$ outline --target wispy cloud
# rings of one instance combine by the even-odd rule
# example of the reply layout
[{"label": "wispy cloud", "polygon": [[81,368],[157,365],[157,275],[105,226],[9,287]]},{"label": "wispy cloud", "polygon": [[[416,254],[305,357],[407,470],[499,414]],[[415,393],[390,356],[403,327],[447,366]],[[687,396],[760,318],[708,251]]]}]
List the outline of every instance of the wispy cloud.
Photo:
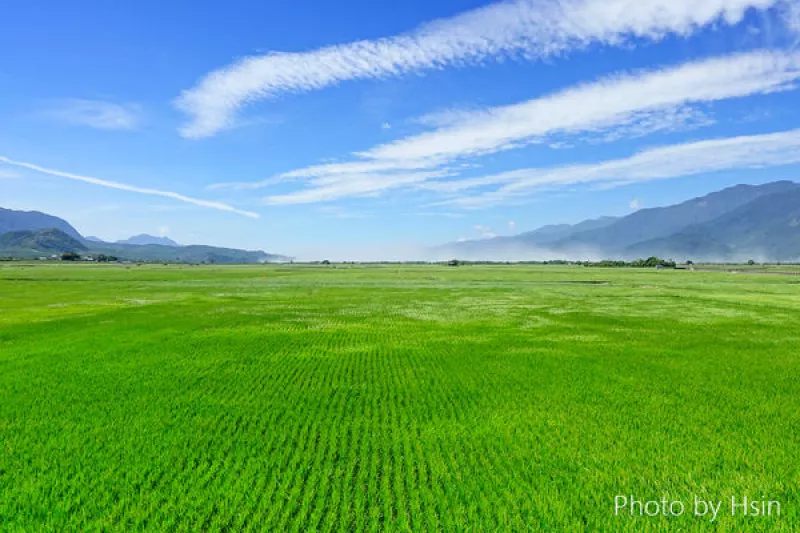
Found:
[{"label": "wispy cloud", "polygon": [[4,156],[0,156],[0,163],[38,172],[49,175],[87,183],[104,187],[147,195],[164,197],[195,205],[234,213],[252,218],[260,218],[257,213],[237,209],[225,203],[203,200],[186,196],[175,192],[140,187],[93,177],[80,175],[42,167],[32,163],[13,160]]},{"label": "wispy cloud", "polygon": [[327,163],[285,173],[275,177],[271,177],[257,182],[231,182],[215,183],[206,187],[210,190],[225,189],[242,190],[259,189],[291,181],[295,181],[308,178],[324,178],[324,183],[331,184],[335,176],[339,176],[345,179],[354,175],[379,175],[384,172],[391,171],[412,171],[426,169],[439,165],[442,161],[438,160],[413,160],[408,162],[386,161],[378,161],[364,162],[360,161],[341,163]]},{"label": "wispy cloud", "polygon": [[42,111],[41,115],[51,119],[70,124],[108,130],[129,130],[134,129],[140,124],[141,114],[141,107],[136,104],[121,104],[99,100],[77,99],[67,99],[54,102],[47,108]]},{"label": "wispy cloud", "polygon": [[658,40],[669,34],[685,36],[714,23],[734,24],[739,22],[748,8],[765,9],[784,4],[787,0],[653,0],[632,2],[628,0],[517,0],[502,2],[423,25],[410,33],[371,41],[367,40],[327,47],[303,53],[273,53],[245,58],[208,74],[194,87],[183,92],[176,102],[177,106],[189,115],[189,122],[179,132],[189,139],[210,136],[229,126],[238,110],[247,103],[289,92],[311,91],[348,80],[393,77],[416,71],[479,63],[487,60],[511,57],[533,60],[561,55],[597,44],[616,46],[627,44],[636,39]]},{"label": "wispy cloud", "polygon": [[16,179],[20,177],[20,174],[17,172],[6,170],[0,170],[0,179]]},{"label": "wispy cloud", "polygon": [[340,206],[330,205],[332,206],[321,206],[318,210],[327,217],[341,219],[358,219],[369,218],[373,215],[370,214],[353,211]]},{"label": "wispy cloud", "polygon": [[[255,188],[284,181],[302,181],[305,189],[285,195],[270,197],[270,203],[311,203],[353,196],[359,196],[459,175],[463,160],[542,142],[610,141],[622,137],[638,137],[654,132],[689,128],[710,122],[711,118],[692,105],[789,89],[800,77],[800,54],[759,51],[688,63],[672,68],[614,76],[513,105],[450,115],[444,127],[379,146],[356,155],[356,160],[312,166],[288,172],[261,182],[232,184],[236,189]],[[434,182],[431,188],[463,188],[474,182],[483,183],[486,178]]]},{"label": "wispy cloud", "polygon": [[271,205],[286,205],[325,202],[348,197],[355,197],[376,196],[387,190],[407,187],[420,184],[433,179],[438,179],[453,176],[448,170],[434,170],[434,171],[399,173],[392,174],[389,180],[386,175],[378,174],[338,175],[311,179],[309,188],[287,194],[270,196],[264,199],[264,203]]},{"label": "wispy cloud", "polygon": [[781,51],[759,51],[698,61],[660,70],[618,75],[517,104],[462,114],[446,127],[378,146],[360,154],[361,158],[374,161],[399,161],[469,157],[515,148],[553,134],[603,133],[614,134],[625,128],[632,129],[636,136],[683,126],[698,116],[685,107],[689,104],[703,103],[776,91],[788,88],[800,77],[800,54],[791,54]]},{"label": "wispy cloud", "polygon": [[497,233],[493,231],[490,227],[479,225],[475,225],[473,228],[479,235],[482,238],[492,238],[497,237]]},{"label": "wispy cloud", "polygon": [[592,164],[573,165],[550,168],[527,168],[473,179],[441,184],[426,184],[430,188],[452,193],[491,186],[500,187],[494,190],[443,200],[440,205],[454,205],[466,208],[480,208],[503,204],[515,198],[526,197],[538,190],[556,188],[568,185],[602,183],[611,186],[660,179],[674,178],[728,170],[763,168],[800,163],[800,128],[779,133],[718,139],[660,147],[639,152],[631,157]]},{"label": "wispy cloud", "polygon": [[786,24],[789,29],[796,34],[797,38],[800,38],[800,2],[795,1],[787,2],[785,8],[784,15]]}]

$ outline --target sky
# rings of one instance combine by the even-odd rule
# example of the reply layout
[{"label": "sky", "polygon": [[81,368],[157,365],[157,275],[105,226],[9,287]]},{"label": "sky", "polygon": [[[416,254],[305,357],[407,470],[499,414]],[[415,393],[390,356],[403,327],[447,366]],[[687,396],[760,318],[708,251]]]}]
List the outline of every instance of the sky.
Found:
[{"label": "sky", "polygon": [[265,250],[306,259],[400,259],[422,246],[525,232],[546,224],[567,223],[676,203],[736,184],[800,179],[800,0],[525,0],[497,2],[470,0],[408,0],[404,2],[280,0],[261,2],[188,0],[127,2],[32,0],[4,2],[0,11],[0,207],[42,211],[65,218],[83,234],[113,241],[142,233],[167,236],[179,242]]}]

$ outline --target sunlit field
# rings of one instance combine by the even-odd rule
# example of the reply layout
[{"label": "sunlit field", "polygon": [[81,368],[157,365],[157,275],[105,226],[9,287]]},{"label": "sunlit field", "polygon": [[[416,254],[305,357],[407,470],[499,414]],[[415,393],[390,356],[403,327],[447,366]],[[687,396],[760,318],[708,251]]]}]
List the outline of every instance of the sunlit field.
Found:
[{"label": "sunlit field", "polygon": [[[798,531],[800,522],[800,277],[719,272],[528,266],[247,266],[25,265],[0,262],[0,531],[120,530],[177,531]],[[617,495],[690,502],[695,497],[724,501],[718,519],[694,516],[689,505],[682,516],[642,516],[614,512]],[[780,502],[780,516],[731,516],[731,496]]]}]

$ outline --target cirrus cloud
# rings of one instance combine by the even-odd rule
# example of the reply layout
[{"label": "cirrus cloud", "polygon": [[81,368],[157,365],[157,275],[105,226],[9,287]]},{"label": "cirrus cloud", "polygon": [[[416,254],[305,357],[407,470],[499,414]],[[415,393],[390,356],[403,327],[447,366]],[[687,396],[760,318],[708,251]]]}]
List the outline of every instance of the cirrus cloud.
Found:
[{"label": "cirrus cloud", "polygon": [[0,163],[49,175],[109,188],[153,196],[159,196],[202,207],[231,212],[251,218],[260,218],[257,213],[241,210],[224,203],[220,202],[199,199],[183,195],[176,192],[140,187],[113,181],[46,168],[32,163],[14,160],[4,156],[0,156]]},{"label": "cirrus cloud", "polygon": [[398,76],[412,72],[469,64],[478,64],[483,61],[511,57],[533,60],[558,56],[595,45],[621,46],[635,39],[659,40],[667,35],[685,36],[715,23],[737,24],[749,8],[763,10],[786,4],[786,0],[653,0],[643,1],[617,0],[515,0],[497,3],[452,17],[425,24],[410,33],[374,40],[366,40],[299,53],[273,53],[245,58],[208,74],[194,87],[184,91],[176,101],[177,107],[188,115],[190,121],[180,129],[181,135],[188,138],[208,137],[231,126],[238,110],[248,103],[286,93],[306,92],[354,79],[375,79]]},{"label": "cirrus cloud", "polygon": [[[800,163],[800,129],[768,134],[715,139],[665,146],[644,150],[626,158],[587,164],[570,165],[550,168],[525,168],[461,181],[425,184],[426,188],[444,193],[461,195],[438,203],[437,205],[453,205],[465,208],[482,208],[505,204],[513,200],[527,197],[536,191],[572,185],[589,184],[602,184],[607,188],[631,183],[682,177],[731,170],[767,168]],[[463,190],[482,189],[476,194],[463,196]],[[487,192],[486,187],[498,187]]]},{"label": "cirrus cloud", "polygon": [[141,107],[137,104],[121,104],[100,100],[78,99],[67,99],[54,102],[46,109],[41,112],[42,116],[72,125],[83,126],[105,130],[128,130],[135,129],[141,122]]},{"label": "cirrus cloud", "polygon": [[[672,131],[704,124],[712,120],[693,107],[699,104],[791,89],[800,77],[800,54],[777,51],[758,51],[697,61],[658,70],[617,75],[517,104],[462,113],[437,129],[378,146],[356,155],[356,160],[316,165],[295,170],[255,183],[219,184],[215,187],[232,186],[238,189],[255,188],[286,181],[303,183],[304,189],[283,195],[270,197],[269,203],[311,203],[352,196],[358,196],[408,186],[409,174],[414,176],[413,183],[424,187],[427,180],[437,180],[432,187],[457,189],[471,183],[470,179],[459,179],[464,159],[481,156],[567,136],[571,143],[592,136],[608,142],[622,136],[636,137],[659,131]],[[440,182],[441,178],[456,178]]]}]

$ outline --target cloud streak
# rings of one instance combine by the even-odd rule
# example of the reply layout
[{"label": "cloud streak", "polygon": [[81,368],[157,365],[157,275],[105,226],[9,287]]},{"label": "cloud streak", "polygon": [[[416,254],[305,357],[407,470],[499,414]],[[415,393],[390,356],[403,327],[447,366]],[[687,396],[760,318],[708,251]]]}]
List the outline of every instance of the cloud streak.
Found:
[{"label": "cloud streak", "polygon": [[203,200],[186,196],[175,192],[140,187],[112,181],[60,171],[39,166],[32,163],[13,160],[4,156],[0,156],[0,163],[41,173],[109,188],[147,195],[164,197],[199,206],[234,213],[251,218],[260,218],[257,213],[237,209],[225,203]]},{"label": "cloud streak", "polygon": [[299,53],[277,53],[248,57],[208,74],[194,87],[183,92],[176,101],[176,106],[188,115],[190,121],[179,130],[184,137],[197,138],[211,136],[233,124],[238,109],[251,102],[284,94],[311,91],[353,79],[376,79],[399,76],[413,72],[479,63],[489,60],[511,57],[533,60],[563,55],[595,45],[621,46],[635,39],[658,40],[667,35],[685,36],[714,23],[737,24],[749,8],[763,10],[784,4],[786,0],[653,0],[632,2],[628,0],[516,0],[503,2],[423,25],[410,33],[376,40],[366,40]]},{"label": "cloud streak", "polygon": [[[800,77],[800,53],[758,51],[693,62],[665,69],[613,76],[517,104],[451,115],[443,127],[376,147],[360,154],[352,161],[317,165],[291,171],[261,182],[232,184],[237,189],[257,188],[282,182],[304,182],[305,189],[282,196],[272,196],[269,203],[311,203],[381,191],[406,186],[409,175],[415,176],[415,184],[425,188],[425,181],[459,175],[467,159],[522,147],[537,142],[596,140],[607,142],[623,137],[640,137],[654,132],[686,129],[707,124],[712,119],[692,106],[716,101],[768,93],[792,88]],[[468,179],[432,184],[432,188],[458,188],[472,182]]]},{"label": "cloud streak", "polygon": [[129,130],[134,129],[139,125],[141,112],[141,108],[134,104],[120,104],[98,100],[76,99],[67,99],[56,103],[51,108],[46,110],[42,113],[45,117],[69,124],[90,127],[105,130]]},{"label": "cloud streak", "polygon": [[445,170],[399,173],[392,174],[390,177],[379,174],[367,174],[349,175],[317,178],[311,181],[309,188],[287,194],[270,196],[264,199],[264,203],[268,205],[287,205],[325,202],[350,197],[376,196],[390,189],[399,189],[421,184],[433,179],[439,179],[452,176],[452,172]]},{"label": "cloud streak", "polygon": [[464,208],[481,208],[505,204],[510,200],[523,198],[538,190],[557,188],[569,185],[600,183],[611,187],[623,184],[696,175],[729,170],[766,168],[800,163],[800,128],[778,133],[717,139],[659,147],[642,151],[630,157],[591,164],[572,165],[550,168],[528,168],[455,182],[426,184],[427,188],[446,193],[460,193],[466,190],[495,186],[500,188],[470,196],[462,196],[443,201],[439,205],[454,205]]},{"label": "cloud streak", "polygon": [[374,161],[402,161],[426,159],[451,159],[484,155],[519,147],[553,134],[603,133],[613,135],[626,128],[634,136],[681,127],[696,118],[686,104],[698,104],[777,91],[791,87],[800,77],[800,54],[788,54],[784,52],[759,51],[693,62],[666,69],[613,76],[517,104],[463,114],[445,127],[375,147],[359,154],[362,158]]}]

